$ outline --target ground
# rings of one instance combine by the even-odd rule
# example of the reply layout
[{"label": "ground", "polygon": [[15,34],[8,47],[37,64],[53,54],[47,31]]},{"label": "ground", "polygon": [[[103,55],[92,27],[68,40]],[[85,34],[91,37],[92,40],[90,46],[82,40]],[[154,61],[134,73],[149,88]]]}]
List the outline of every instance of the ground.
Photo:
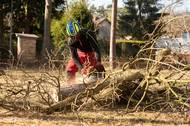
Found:
[{"label": "ground", "polygon": [[[70,112],[56,112],[52,114],[49,115],[45,113],[41,113],[32,111],[11,111],[0,108],[0,126],[13,126],[11,125],[18,126],[82,126],[136,126],[186,126],[190,126],[190,111],[186,112],[165,112],[145,111],[127,112],[124,106],[122,107],[124,108],[105,109],[107,110],[98,108],[89,110],[82,111],[76,112],[78,111]],[[22,77],[24,77],[22,73],[26,74],[26,73],[26,71],[17,70],[13,70],[11,71],[6,71],[6,74],[10,74],[14,80],[19,82]],[[29,70],[27,73],[30,73],[30,75],[35,76],[40,76],[40,73],[39,73],[34,70]],[[6,79],[0,78],[4,80]],[[1,79],[1,83],[3,82]]]},{"label": "ground", "polygon": [[119,109],[117,110],[107,110],[103,111],[101,110],[81,111],[77,113],[75,112],[69,112],[65,113],[61,112],[52,114],[50,115],[33,112],[11,112],[1,111],[0,114],[0,125],[3,126],[8,126],[12,125],[17,126],[81,126],[79,125],[88,126],[180,126],[190,126],[190,112],[186,113],[182,113],[160,112],[138,112],[128,113],[123,109]]}]

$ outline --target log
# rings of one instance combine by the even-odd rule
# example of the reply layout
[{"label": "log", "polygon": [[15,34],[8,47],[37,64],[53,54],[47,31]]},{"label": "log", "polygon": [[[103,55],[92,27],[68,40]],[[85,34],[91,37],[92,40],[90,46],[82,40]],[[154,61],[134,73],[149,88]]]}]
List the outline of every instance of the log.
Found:
[{"label": "log", "polygon": [[60,89],[58,93],[58,95],[59,101],[60,101],[66,98],[75,94],[77,94],[83,91],[85,91],[86,88],[89,88],[96,85],[96,83],[97,83],[104,79],[105,78],[97,78],[97,76],[90,76],[85,78],[84,79],[84,80],[80,82],[67,85],[60,87]]},{"label": "log", "polygon": [[61,87],[60,90],[60,92],[58,94],[59,98],[59,102],[60,101],[68,97],[83,91],[85,90],[85,85],[83,83],[79,83],[79,84],[70,85]]},{"label": "log", "polygon": [[[112,83],[112,82],[116,81],[115,85],[117,85],[118,86],[121,82],[126,81],[131,81],[139,79],[144,78],[144,71],[140,70],[131,70],[121,71],[122,70],[115,72],[109,75],[103,80],[98,83],[93,87],[89,88],[85,88],[85,91],[79,91],[79,93],[72,95],[69,97],[65,98],[65,99],[58,102],[52,105],[45,110],[45,111],[49,113],[53,112],[57,110],[59,110],[71,105],[77,98],[77,101],[79,101],[88,95],[88,97],[89,97],[93,96],[97,94]],[[82,89],[84,88],[80,88],[78,89]]]}]

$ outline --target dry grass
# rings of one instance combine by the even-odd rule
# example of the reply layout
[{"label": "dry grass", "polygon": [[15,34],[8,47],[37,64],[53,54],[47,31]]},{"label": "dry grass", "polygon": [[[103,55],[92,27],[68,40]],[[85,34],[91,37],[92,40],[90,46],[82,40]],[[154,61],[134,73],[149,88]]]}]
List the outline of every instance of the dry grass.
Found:
[{"label": "dry grass", "polygon": [[26,112],[28,113],[22,112],[7,112],[5,111],[0,113],[0,125],[3,126],[17,125],[20,126],[81,126],[79,125],[86,126],[132,126],[130,125],[139,126],[174,126],[178,125],[183,126],[188,126],[190,122],[190,114],[189,112],[185,113],[181,113],[175,112],[174,113],[168,112],[137,112],[129,113],[122,109],[118,110],[120,109],[115,110],[111,109],[113,110],[103,110],[81,111],[77,113],[70,112],[64,113],[58,112],[60,113],[55,113],[51,115],[41,114],[42,113],[37,113],[31,112],[33,113]]},{"label": "dry grass", "polygon": [[[190,115],[189,111],[185,112],[186,111],[180,112],[171,112],[147,111],[137,110],[131,113],[127,111],[125,107],[124,108],[116,107],[112,109],[100,108],[96,108],[95,106],[89,110],[83,111],[57,112],[49,115],[35,111],[28,110],[24,111],[16,111],[8,110],[1,108],[0,117],[0,125],[5,126],[13,125],[24,126],[50,126],[48,125],[55,126],[53,125],[60,126],[77,126],[81,125],[88,126],[106,126],[110,125],[119,126],[123,125],[130,126],[132,125],[137,126],[141,125],[144,126],[151,126],[153,125],[158,126],[162,125],[165,126],[172,125],[170,126],[177,125],[190,125]],[[16,82],[17,84],[21,83],[22,84],[27,84],[25,82],[36,80],[40,79],[44,73],[50,73],[56,76],[61,73],[57,71],[29,70],[6,70],[6,76],[0,76],[1,88],[3,84]],[[64,72],[63,72],[59,82],[64,83]],[[170,71],[162,71],[163,75],[167,75]]]}]

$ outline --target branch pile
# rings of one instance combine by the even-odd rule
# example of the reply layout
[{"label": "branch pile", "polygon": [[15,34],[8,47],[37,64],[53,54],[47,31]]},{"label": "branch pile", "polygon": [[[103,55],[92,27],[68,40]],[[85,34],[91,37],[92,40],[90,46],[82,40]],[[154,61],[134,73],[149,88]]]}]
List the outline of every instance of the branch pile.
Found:
[{"label": "branch pile", "polygon": [[[189,85],[190,81],[188,77],[189,71],[184,70],[189,66],[181,65],[181,69],[180,69],[173,65],[163,62],[166,56],[170,54],[168,50],[163,50],[158,53],[157,57],[153,60],[149,58],[139,58],[130,63],[126,63],[121,70],[111,72],[110,74],[107,74],[106,78],[90,84],[81,84],[73,86],[73,90],[70,88],[60,88],[62,82],[60,80],[64,77],[60,75],[60,71],[58,75],[53,75],[51,71],[42,73],[37,77],[33,76],[28,73],[23,72],[23,78],[19,81],[11,76],[6,75],[0,76],[2,81],[0,85],[0,89],[1,93],[0,98],[0,106],[7,109],[12,110],[32,110],[51,113],[52,112],[61,110],[66,109],[74,109],[80,110],[89,107],[95,106],[95,105],[100,107],[112,105],[116,102],[124,101],[127,109],[132,109],[136,110],[139,106],[144,109],[166,110],[164,109],[181,110],[185,110],[190,109],[189,102],[190,90]],[[132,64],[140,61],[146,61],[147,66],[146,69],[131,69]],[[58,96],[57,91],[59,92],[59,101],[56,100],[57,96]],[[163,68],[167,68],[169,70],[163,70]]]}]

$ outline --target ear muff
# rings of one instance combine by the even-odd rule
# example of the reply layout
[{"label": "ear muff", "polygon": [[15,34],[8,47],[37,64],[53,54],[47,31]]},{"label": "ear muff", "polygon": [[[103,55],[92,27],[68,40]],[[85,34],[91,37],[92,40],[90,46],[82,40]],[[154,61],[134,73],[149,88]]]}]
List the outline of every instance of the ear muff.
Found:
[{"label": "ear muff", "polygon": [[75,21],[71,21],[67,24],[66,29],[66,31],[69,36],[74,36],[80,31],[80,27],[78,23]]}]

